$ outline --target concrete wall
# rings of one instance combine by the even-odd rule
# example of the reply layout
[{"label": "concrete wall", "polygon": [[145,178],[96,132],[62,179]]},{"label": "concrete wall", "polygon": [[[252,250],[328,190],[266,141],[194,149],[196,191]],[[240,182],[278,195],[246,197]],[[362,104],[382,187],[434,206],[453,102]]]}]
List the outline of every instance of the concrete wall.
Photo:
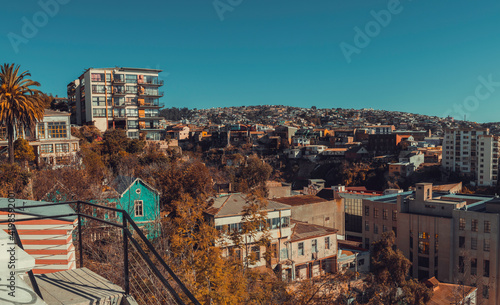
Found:
[{"label": "concrete wall", "polygon": [[338,230],[337,234],[341,236],[345,236],[345,216],[344,203],[342,199],[338,199],[334,200],[311,204],[307,204],[292,206],[292,210],[291,214],[293,219],[314,224],[336,229]]}]

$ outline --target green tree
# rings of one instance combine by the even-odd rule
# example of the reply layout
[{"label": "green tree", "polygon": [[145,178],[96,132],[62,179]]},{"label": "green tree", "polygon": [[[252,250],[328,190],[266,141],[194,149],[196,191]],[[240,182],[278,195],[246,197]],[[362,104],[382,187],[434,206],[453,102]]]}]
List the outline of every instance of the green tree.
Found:
[{"label": "green tree", "polygon": [[33,130],[36,122],[43,120],[44,110],[44,94],[38,90],[31,87],[40,87],[39,83],[28,78],[31,74],[27,71],[19,73],[19,66],[14,66],[14,64],[4,64],[0,69],[0,121],[5,124],[7,128],[9,159],[11,165],[14,161],[14,134],[16,130],[19,134],[24,128],[29,127]]}]

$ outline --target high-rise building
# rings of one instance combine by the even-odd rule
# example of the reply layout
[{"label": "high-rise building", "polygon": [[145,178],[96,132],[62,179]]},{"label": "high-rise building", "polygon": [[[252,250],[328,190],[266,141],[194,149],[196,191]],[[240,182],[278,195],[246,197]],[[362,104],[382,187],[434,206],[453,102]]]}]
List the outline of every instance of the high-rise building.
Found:
[{"label": "high-rise building", "polygon": [[411,262],[410,276],[424,280],[433,277],[443,282],[469,285],[477,287],[481,304],[498,304],[500,287],[500,261],[498,257],[500,216],[500,199],[492,196],[455,194],[433,191],[432,183],[416,183],[416,190],[398,194],[363,199],[363,238],[366,247],[379,239],[383,233],[392,230],[396,235],[396,245]]},{"label": "high-rise building", "polygon": [[[495,180],[495,184],[497,179],[493,179],[493,170],[488,178],[484,178],[487,175],[480,175],[480,167],[482,163],[483,166],[487,165],[492,168],[494,163],[498,164],[498,158],[494,158],[493,147],[495,144],[498,147],[498,140],[494,143],[494,138],[491,138],[491,154],[486,155],[484,149],[484,144],[489,143],[490,137],[483,137],[489,135],[489,128],[455,128],[445,130],[443,144],[442,167],[451,172],[457,172],[462,173],[472,178],[480,185],[491,185],[487,181]],[[483,146],[479,145],[483,142]],[[483,176],[483,180],[479,178]]]},{"label": "high-rise building", "polygon": [[496,186],[498,179],[498,159],[499,137],[491,135],[482,135],[478,137],[478,152],[477,150],[478,157],[477,180],[477,184],[480,186]]},{"label": "high-rise building", "polygon": [[71,108],[75,110],[76,124],[81,125],[94,125],[103,132],[110,128],[125,129],[129,138],[138,138],[141,133],[149,140],[161,140],[163,133],[159,124],[159,113],[160,105],[159,100],[164,94],[158,90],[164,84],[157,75],[162,71],[155,69],[121,68],[88,68],[79,78],[68,85],[68,98]]}]

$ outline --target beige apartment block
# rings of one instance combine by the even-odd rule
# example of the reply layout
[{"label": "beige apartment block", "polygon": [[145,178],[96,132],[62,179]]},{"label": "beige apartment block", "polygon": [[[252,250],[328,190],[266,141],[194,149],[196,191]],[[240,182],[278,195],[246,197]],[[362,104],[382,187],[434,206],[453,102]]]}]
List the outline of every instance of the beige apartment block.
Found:
[{"label": "beige apartment block", "polygon": [[468,285],[478,287],[478,300],[486,304],[497,304],[500,288],[498,279],[500,268],[498,257],[500,214],[500,199],[492,196],[455,194],[443,192],[433,192],[432,183],[417,183],[415,191],[363,200],[364,213],[363,220],[365,224],[363,235],[365,246],[379,239],[384,231],[392,230],[397,234],[396,245],[412,263],[410,276],[423,280],[434,277],[442,282]]}]

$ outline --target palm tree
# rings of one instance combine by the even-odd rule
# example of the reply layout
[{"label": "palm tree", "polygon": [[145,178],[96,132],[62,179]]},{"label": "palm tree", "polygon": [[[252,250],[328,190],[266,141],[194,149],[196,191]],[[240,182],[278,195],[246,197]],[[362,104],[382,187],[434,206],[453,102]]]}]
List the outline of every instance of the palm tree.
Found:
[{"label": "palm tree", "polygon": [[37,121],[42,121],[44,113],[44,94],[40,91],[31,87],[40,85],[39,83],[28,78],[31,74],[27,71],[19,73],[20,65],[8,64],[4,64],[0,68],[0,122],[7,127],[9,163],[14,163],[14,132],[16,129],[20,132],[27,127],[31,127],[31,130],[35,130],[34,127]]}]

